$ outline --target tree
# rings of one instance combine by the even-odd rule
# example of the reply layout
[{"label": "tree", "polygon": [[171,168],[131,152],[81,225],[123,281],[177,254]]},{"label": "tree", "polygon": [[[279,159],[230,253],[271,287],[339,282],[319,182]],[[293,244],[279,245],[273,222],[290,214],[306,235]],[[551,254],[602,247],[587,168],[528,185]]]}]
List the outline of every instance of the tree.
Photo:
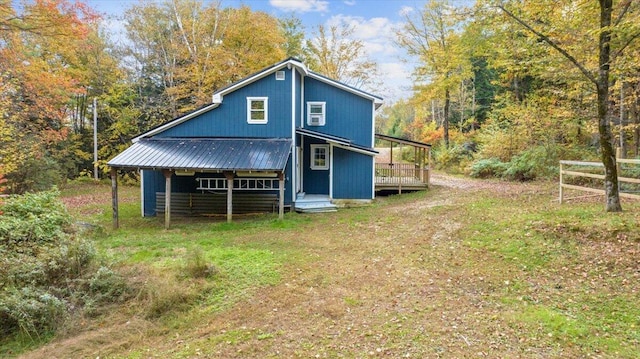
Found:
[{"label": "tree", "polygon": [[377,74],[377,64],[369,59],[366,54],[364,43],[354,38],[355,28],[343,23],[327,27],[320,24],[316,29],[313,40],[307,40],[307,47],[309,51],[307,62],[312,70],[331,78],[336,79],[346,84],[360,88],[374,87]]},{"label": "tree", "polygon": [[409,55],[418,57],[420,64],[415,70],[414,75],[417,81],[416,90],[416,96],[427,103],[432,99],[439,98],[444,99],[444,114],[442,122],[445,146],[449,148],[449,127],[452,92],[456,91],[460,84],[470,74],[470,65],[464,55],[463,43],[456,31],[460,25],[453,8],[445,1],[431,0],[426,3],[422,12],[413,17],[408,14],[405,19],[405,24],[395,33],[398,45],[406,49]]},{"label": "tree", "polygon": [[[601,157],[605,170],[606,211],[617,212],[622,210],[620,202],[615,153],[609,115],[610,87],[612,80],[610,76],[612,65],[616,60],[632,42],[640,36],[636,23],[625,21],[631,12],[639,10],[632,5],[632,1],[625,1],[620,3],[620,7],[615,11],[613,5],[613,0],[599,0],[599,22],[595,28],[597,35],[597,52],[596,67],[590,69],[588,60],[581,61],[561,43],[535,26],[533,21],[528,21],[513,12],[504,4],[496,5],[500,10],[527,30],[559,53],[581,72],[584,77],[594,86],[597,94],[597,119]],[[613,19],[614,11],[617,16]],[[615,48],[612,53],[612,44]]]},{"label": "tree", "polygon": [[210,102],[212,94],[215,90],[282,59],[285,55],[283,48],[286,41],[280,30],[277,19],[263,12],[254,12],[245,6],[237,9],[223,8],[216,2],[206,6],[199,0],[166,0],[160,3],[150,2],[134,6],[125,13],[127,35],[131,44],[126,50],[126,54],[134,60],[132,74],[142,96],[154,97],[153,105],[162,107],[157,113],[167,113],[174,117]]},{"label": "tree", "polygon": [[304,26],[299,18],[292,16],[279,19],[279,24],[283,35],[286,40],[284,48],[287,57],[293,57],[305,62],[308,57],[309,57],[308,50],[305,46],[305,39]]},{"label": "tree", "polygon": [[[31,189],[43,189],[56,183],[77,158],[72,148],[68,122],[70,103],[75,96],[84,92],[83,84],[85,77],[78,54],[87,49],[86,37],[90,30],[89,24],[98,19],[84,4],[72,4],[64,0],[38,0],[23,7],[21,14],[16,14],[7,2],[3,2],[0,11],[0,96],[4,105],[0,110],[4,128],[10,135],[10,141],[0,138],[0,155],[10,191],[19,192]],[[30,189],[30,183],[38,186]]]}]

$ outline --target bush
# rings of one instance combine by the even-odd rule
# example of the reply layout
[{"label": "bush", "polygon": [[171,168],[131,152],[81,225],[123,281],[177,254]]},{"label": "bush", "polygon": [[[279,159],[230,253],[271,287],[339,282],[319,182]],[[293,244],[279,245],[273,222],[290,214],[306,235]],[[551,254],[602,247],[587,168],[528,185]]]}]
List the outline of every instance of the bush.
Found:
[{"label": "bush", "polygon": [[201,248],[197,248],[189,251],[186,258],[185,264],[183,267],[183,271],[186,276],[193,278],[206,278],[214,275],[217,271],[216,267],[212,264],[208,262]]},{"label": "bush", "polygon": [[487,159],[482,159],[474,162],[470,169],[470,176],[476,178],[481,178],[502,177],[508,165],[496,158],[491,158]]},{"label": "bush", "polygon": [[462,168],[472,157],[472,153],[467,147],[462,145],[453,144],[448,148],[441,145],[437,147],[433,150],[433,156],[436,168],[441,169],[446,169],[455,172],[462,172]]},{"label": "bush", "polygon": [[0,327],[4,336],[21,334],[29,338],[39,337],[43,334],[55,330],[71,309],[81,308],[86,304],[117,300],[127,291],[124,280],[109,269],[102,266],[96,270],[93,265],[96,259],[96,254],[92,243],[77,236],[73,231],[71,218],[63,204],[58,200],[58,191],[54,191],[10,197],[0,209],[0,277]]}]

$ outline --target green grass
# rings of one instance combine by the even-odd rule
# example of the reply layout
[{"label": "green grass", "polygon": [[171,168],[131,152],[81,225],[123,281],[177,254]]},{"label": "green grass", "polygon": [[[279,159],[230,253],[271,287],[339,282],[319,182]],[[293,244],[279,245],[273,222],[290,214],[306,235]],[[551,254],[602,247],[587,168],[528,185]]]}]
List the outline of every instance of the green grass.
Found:
[{"label": "green grass", "polygon": [[[141,218],[136,199],[120,204],[121,228],[113,231],[109,203],[99,205],[102,211],[89,219],[98,227],[94,238],[99,251],[125,273],[131,273],[132,285],[140,286],[140,293],[129,314],[143,316],[159,328],[129,340],[125,349],[110,349],[109,357],[130,358],[147,357],[150,350],[163,357],[182,358],[201,356],[222,357],[334,356],[365,357],[379,348],[389,356],[430,357],[466,357],[485,352],[494,357],[513,356],[635,358],[640,348],[640,285],[637,259],[640,254],[640,204],[624,203],[625,213],[606,214],[601,203],[571,203],[559,206],[545,186],[525,195],[502,195],[484,191],[456,193],[444,189],[378,199],[372,206],[319,215],[286,214],[282,222],[273,215],[239,216],[230,224],[222,218],[174,218],[171,230],[165,230],[161,218]],[[244,308],[261,309],[263,299],[269,304],[257,319]],[[134,198],[136,189],[124,188],[127,197]],[[196,274],[213,267],[207,276]],[[279,307],[278,303],[288,303],[289,308]],[[453,322],[458,329],[450,331]]]}]

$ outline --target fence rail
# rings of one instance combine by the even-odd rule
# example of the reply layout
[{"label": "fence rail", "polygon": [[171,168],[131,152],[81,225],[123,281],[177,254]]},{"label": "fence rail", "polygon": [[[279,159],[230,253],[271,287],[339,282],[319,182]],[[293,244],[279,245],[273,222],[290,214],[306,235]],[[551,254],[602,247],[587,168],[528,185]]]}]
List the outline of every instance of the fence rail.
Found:
[{"label": "fence rail", "polygon": [[[605,175],[601,174],[581,171],[573,167],[589,167],[604,170],[604,165],[599,162],[572,161],[560,160],[559,193],[559,203],[561,204],[566,200],[574,199],[580,197],[565,198],[564,190],[568,189],[604,195],[606,190],[578,185],[565,183],[565,176],[581,177],[601,180],[605,180]],[[620,176],[621,170],[621,164],[625,164],[640,165],[640,160],[636,159],[617,159],[616,162],[618,166],[618,182],[623,183],[640,184],[640,179],[631,177]],[[620,197],[634,199],[640,199],[640,195],[631,193],[620,192]],[[566,170],[566,165],[572,168]]]},{"label": "fence rail", "polygon": [[427,166],[423,167],[414,164],[400,163],[386,164],[388,163],[376,163],[375,168],[375,180],[377,189],[396,189],[401,192],[403,188],[408,190],[415,189],[423,189],[429,186],[429,170]]}]

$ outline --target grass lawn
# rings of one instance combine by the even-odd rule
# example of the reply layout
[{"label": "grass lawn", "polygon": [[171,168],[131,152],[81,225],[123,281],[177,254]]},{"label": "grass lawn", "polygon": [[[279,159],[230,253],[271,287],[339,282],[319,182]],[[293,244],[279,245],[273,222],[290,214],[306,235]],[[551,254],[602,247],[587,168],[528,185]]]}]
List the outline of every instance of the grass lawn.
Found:
[{"label": "grass lawn", "polygon": [[52,342],[23,355],[27,358],[76,357],[143,358],[347,357],[356,358],[381,356],[423,358],[497,357],[556,358],[636,358],[640,350],[640,205],[625,201],[623,213],[607,214],[598,200],[558,205],[556,184],[506,184],[493,182],[491,186],[474,186],[476,181],[465,187],[435,187],[427,192],[381,198],[369,207],[345,209],[329,214],[286,214],[283,222],[274,215],[239,217],[230,225],[221,218],[176,219],[171,230],[165,230],[160,219],[139,217],[139,188],[121,187],[121,229],[111,230],[110,189],[107,185],[78,185],[62,192],[66,202],[77,220],[95,225],[95,242],[106,261],[127,277],[136,292],[129,301],[73,320]]}]

